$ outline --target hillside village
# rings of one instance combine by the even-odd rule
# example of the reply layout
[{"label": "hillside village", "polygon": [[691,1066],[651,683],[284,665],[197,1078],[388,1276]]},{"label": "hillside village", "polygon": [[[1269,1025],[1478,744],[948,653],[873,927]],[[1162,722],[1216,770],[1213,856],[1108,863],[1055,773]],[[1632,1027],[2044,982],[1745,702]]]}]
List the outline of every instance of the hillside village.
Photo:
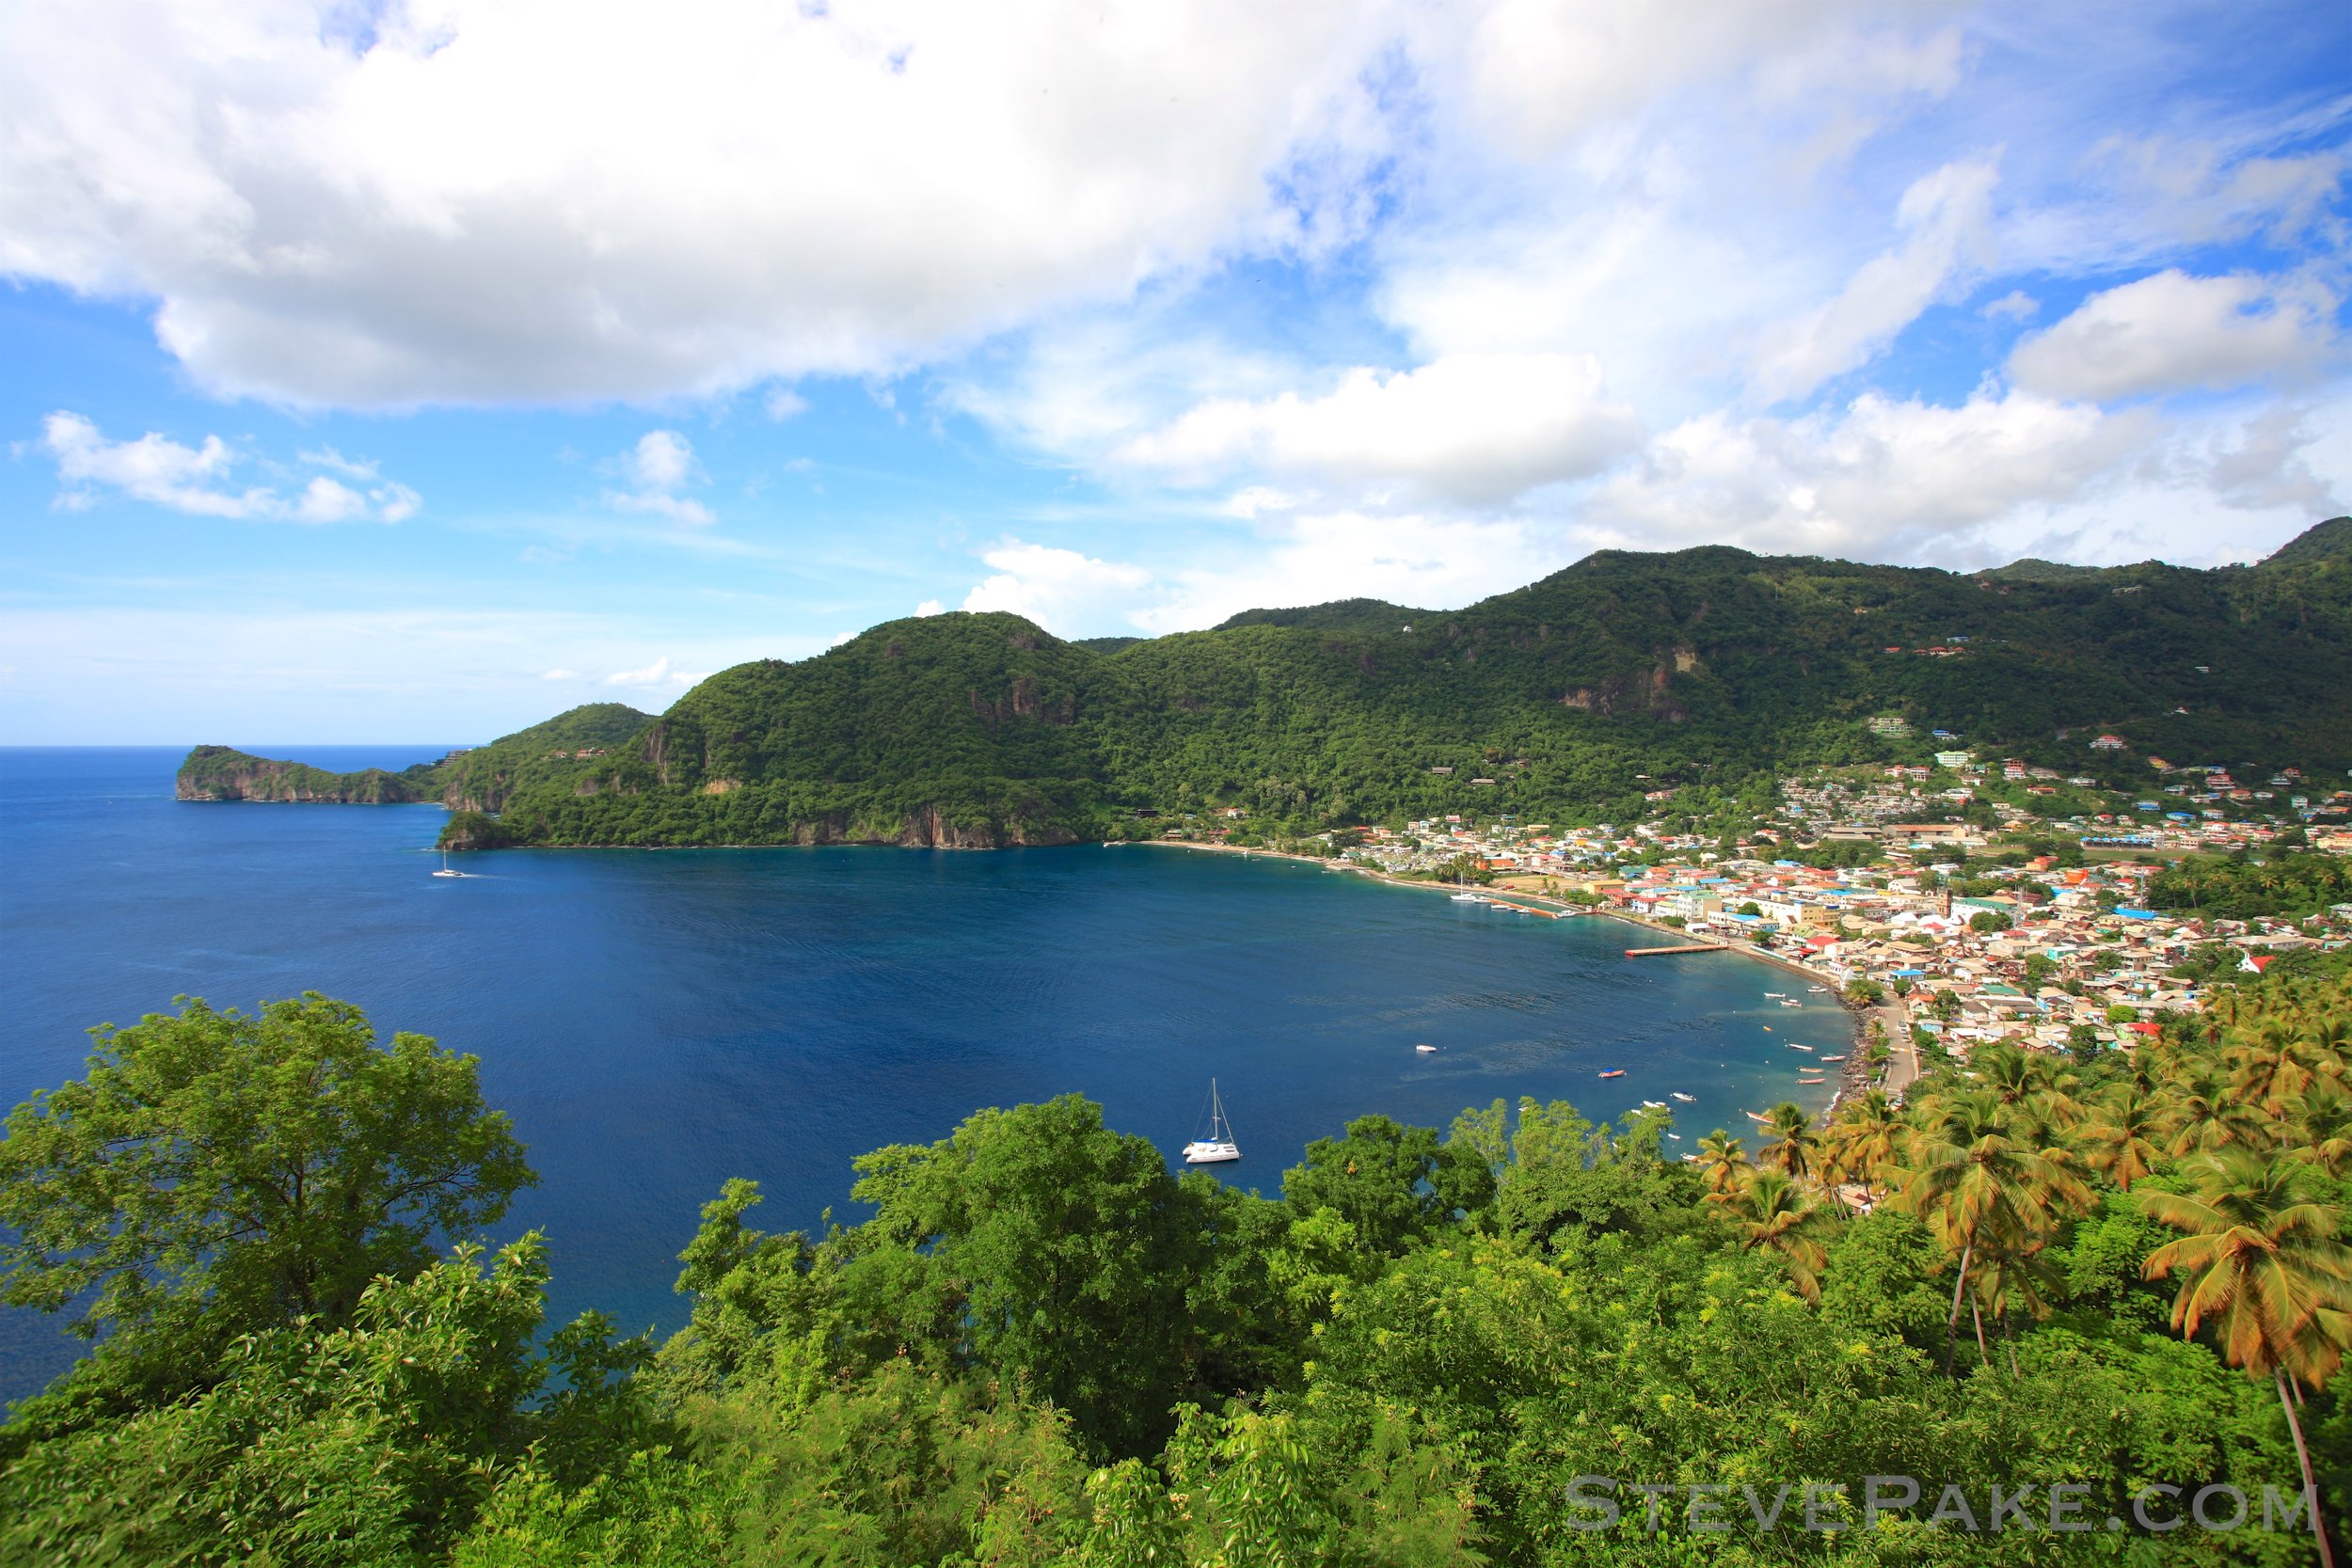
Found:
[{"label": "hillside village", "polygon": [[[1654,793],[1649,821],[1575,828],[1454,816],[1326,836],[1322,848],[1342,863],[1399,879],[1476,879],[1504,905],[1544,912],[1588,909],[1661,927],[1675,942],[1723,943],[1802,966],[1858,1006],[1879,1006],[1891,1040],[1963,1058],[1976,1042],[2006,1038],[2078,1053],[2123,1047],[2157,1029],[2155,1014],[2197,1010],[2217,976],[2257,973],[2289,951],[2341,948],[2352,936],[2352,904],[2338,904],[2306,918],[2213,918],[2150,908],[2147,886],[2166,863],[2185,857],[2300,848],[2352,851],[2352,790],[2324,791],[2292,768],[2245,784],[2218,766],[2177,767],[2162,759],[2107,759],[2153,780],[2146,791],[2106,789],[2096,779],[1952,750],[1929,764],[1836,769],[1781,781],[1776,802],[1743,828],[1673,816],[1675,791]],[[1163,836],[1224,841],[1246,828],[1246,813],[1229,807],[1218,825],[1168,830]],[[2104,735],[2090,742],[2095,752],[2118,750]]]}]

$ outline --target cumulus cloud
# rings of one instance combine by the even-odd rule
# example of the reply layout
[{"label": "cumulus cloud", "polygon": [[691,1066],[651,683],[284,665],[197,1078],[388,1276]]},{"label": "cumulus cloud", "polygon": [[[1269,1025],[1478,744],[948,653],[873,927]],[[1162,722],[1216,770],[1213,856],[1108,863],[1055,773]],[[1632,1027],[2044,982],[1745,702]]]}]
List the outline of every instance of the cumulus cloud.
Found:
[{"label": "cumulus cloud", "polygon": [[301,454],[301,465],[331,468],[355,483],[323,473],[311,474],[291,497],[267,484],[233,485],[230,474],[241,459],[219,436],[209,435],[195,448],[152,432],[132,440],[108,440],[94,421],[79,414],[61,410],[45,417],[39,445],[53,459],[61,483],[60,503],[75,511],[92,505],[99,490],[112,490],[123,497],[192,515],[326,524],[347,521],[398,522],[415,515],[421,502],[415,490],[382,478],[373,464],[347,459],[331,450]]},{"label": "cumulus cloud", "polygon": [[[1131,439],[1112,452],[1113,461],[1200,483],[1241,466],[1350,482],[1401,480],[1431,493],[1472,504],[1502,501],[1540,484],[1589,476],[1631,449],[1640,439],[1640,425],[1629,407],[1606,398],[1599,364],[1590,356],[1558,354],[1484,354],[1447,356],[1407,372],[1354,368],[1325,396],[1306,399],[1292,391],[1267,400],[1219,399],[1200,404],[1166,427]],[[1235,499],[1256,510],[1274,494],[1258,486]]]},{"label": "cumulus cloud", "polygon": [[2199,277],[2173,267],[2091,296],[2065,319],[2020,342],[2010,356],[2008,372],[2018,385],[2058,397],[2110,401],[2202,388],[2225,388],[2314,368],[2336,352],[2335,296],[2313,280],[2266,278],[2249,274]]},{"label": "cumulus cloud", "polygon": [[1629,470],[1598,487],[1582,512],[1585,521],[1642,548],[1715,541],[1887,560],[1951,559],[1983,530],[2022,506],[2070,503],[2113,474],[2160,428],[2152,415],[2106,413],[2096,407],[2013,390],[1998,397],[1984,391],[1955,407],[1867,394],[1844,409],[1789,420],[1709,414],[1663,434]]},{"label": "cumulus cloud", "polygon": [[2232,507],[2251,512],[2288,508],[2314,518],[2344,512],[2344,504],[2334,486],[2313,470],[2307,454],[2315,434],[2306,426],[2304,410],[2283,405],[2267,409],[2247,421],[2233,443],[2212,442],[2205,451],[2201,476],[2212,494]]},{"label": "cumulus cloud", "polygon": [[1004,611],[1021,615],[1059,635],[1122,615],[1152,578],[1144,567],[1095,559],[1074,550],[1009,539],[982,553],[982,561],[994,571],[968,593],[961,608],[973,611]]},{"label": "cumulus cloud", "polygon": [[712,3],[680,8],[653,28],[628,8],[539,0],[425,0],[378,8],[364,49],[304,3],[9,8],[0,37],[0,272],[81,289],[155,298],[158,338],[210,390],[335,405],[660,397],[814,372],[890,371],[1072,298],[1119,298],[1145,275],[1245,245],[1294,250],[1339,243],[1355,230],[1357,169],[1381,150],[1359,71],[1392,38],[1379,7],[1108,5],[1075,26],[1062,6]]},{"label": "cumulus cloud", "polygon": [[714,522],[714,515],[705,504],[678,493],[685,488],[704,482],[705,477],[688,438],[672,430],[650,431],[617,463],[626,482],[625,487],[605,493],[608,503],[621,510],[655,515],[688,527],[703,527]]}]

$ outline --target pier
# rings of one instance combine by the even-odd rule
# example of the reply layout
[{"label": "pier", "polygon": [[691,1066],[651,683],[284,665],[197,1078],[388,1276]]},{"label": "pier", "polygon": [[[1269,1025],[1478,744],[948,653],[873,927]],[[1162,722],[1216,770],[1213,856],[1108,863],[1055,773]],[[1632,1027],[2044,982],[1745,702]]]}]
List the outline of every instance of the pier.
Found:
[{"label": "pier", "polygon": [[1625,957],[1637,958],[1727,950],[1727,944],[1717,942],[1696,942],[1683,944],[1625,949]]}]

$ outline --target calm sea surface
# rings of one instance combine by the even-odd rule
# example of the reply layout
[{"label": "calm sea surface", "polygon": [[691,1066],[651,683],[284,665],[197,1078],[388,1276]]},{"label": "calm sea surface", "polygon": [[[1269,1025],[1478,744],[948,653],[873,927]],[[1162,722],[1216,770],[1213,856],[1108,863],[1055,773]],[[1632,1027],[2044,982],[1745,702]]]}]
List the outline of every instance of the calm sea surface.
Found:
[{"label": "calm sea surface", "polygon": [[[1193,1134],[1216,1076],[1246,1157],[1218,1174],[1271,1193],[1307,1143],[1368,1112],[1432,1125],[1497,1097],[1567,1098],[1597,1119],[1681,1089],[1698,1103],[1675,1106],[1686,1150],[1717,1125],[1750,1131],[1740,1111],[1798,1095],[1792,1040],[1835,1053],[1851,1043],[1845,1013],[1785,972],[1733,955],[1625,960],[1645,933],[1613,920],[1539,921],[1290,863],[1134,847],[963,853],[867,848],[710,851],[532,851],[468,858],[466,880],[431,879],[439,808],[175,803],[176,749],[0,750],[0,811],[8,835],[0,914],[8,984],[0,1018],[0,1102],[79,1075],[93,1022],[127,1023],[183,994],[239,1007],[312,989],[359,1003],[382,1031],[417,1030],[480,1057],[487,1099],[511,1113],[544,1183],[519,1199],[508,1229],[544,1228],[555,1258],[554,1318],[602,1306],[628,1327],[677,1325],[675,1256],[724,1179],[759,1180],[763,1228],[815,1227],[828,1205],[848,1220],[851,1157],[882,1144],[941,1138],[973,1110],[1080,1091],[1104,1104],[1108,1123],[1175,1152]],[[0,1400],[32,1392],[72,1356],[52,1319],[0,1311]],[[426,761],[447,748],[262,747],[334,769]],[[1764,992],[1792,991],[1807,1005],[1785,1009]]]}]

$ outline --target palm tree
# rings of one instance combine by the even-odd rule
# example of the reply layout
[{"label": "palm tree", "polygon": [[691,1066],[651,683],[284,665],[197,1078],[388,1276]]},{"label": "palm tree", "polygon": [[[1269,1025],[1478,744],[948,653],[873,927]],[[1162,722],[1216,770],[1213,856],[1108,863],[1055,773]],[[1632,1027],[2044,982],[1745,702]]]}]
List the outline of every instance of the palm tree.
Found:
[{"label": "palm tree", "polygon": [[2188,1338],[2210,1323],[2217,1346],[2230,1364],[2272,1380],[2288,1420],[2313,1507],[2323,1564],[2333,1565],[2324,1530],[2319,1528],[2312,1467],[2288,1384],[2290,1377],[2321,1388],[2343,1360],[2344,1314],[2352,1309],[2352,1250],[2335,1240],[2344,1217],[2334,1208],[2305,1200],[2305,1167],[2286,1160],[2234,1148],[2201,1155],[2185,1167],[2197,1184],[2193,1195],[2145,1191],[2137,1200],[2150,1216],[2185,1234],[2149,1255],[2142,1273],[2150,1280],[2184,1275],[2171,1317],[2174,1329]]},{"label": "palm tree", "polygon": [[1753,1168],[1740,1139],[1720,1128],[1700,1140],[1700,1168],[1711,1200],[1721,1200],[1736,1191]]},{"label": "palm tree", "polygon": [[2074,1139],[2086,1164],[2128,1193],[2134,1181],[2148,1176],[2163,1153],[2167,1112],[2162,1102],[2144,1091],[2137,1082],[2127,1079],[2115,1084],[2091,1102],[2086,1121],[2074,1131]]},{"label": "palm tree", "polygon": [[2210,1062],[2192,1064],[2171,1081],[2167,1092],[2169,1151],[2177,1156],[2232,1147],[2263,1147],[2270,1138],[2267,1121]]},{"label": "palm tree", "polygon": [[1956,1353],[1958,1315],[1970,1269],[1978,1251],[2004,1250],[2020,1255],[2038,1249],[2059,1224],[2061,1206],[2088,1207],[2090,1194],[2078,1178],[2042,1148],[2014,1134],[2005,1107],[1995,1094],[1981,1091],[1945,1098],[1927,1109],[1911,1140],[1908,1163],[1900,1172],[1897,1204],[1926,1221],[1960,1263],[1947,1326],[1947,1370]]},{"label": "palm tree", "polygon": [[1907,1127],[1902,1113],[1883,1089],[1872,1088],[1842,1107],[1828,1128],[1829,1163],[1836,1172],[1860,1180],[1867,1199],[1872,1195],[1874,1184],[1883,1171],[1893,1163]]},{"label": "palm tree", "polygon": [[2290,1133],[2285,1156],[2312,1164],[2334,1179],[2352,1173],[2352,1095],[2329,1080],[2320,1080],[2287,1108],[2286,1122]]},{"label": "palm tree", "polygon": [[2248,1037],[2232,1047],[2227,1055],[2232,1065],[2231,1087],[2241,1097],[2274,1112],[2308,1089],[2328,1065],[2342,1069],[2331,1053],[2284,1018],[2265,1019]]},{"label": "palm tree", "polygon": [[1777,1170],[1793,1180],[1802,1180],[1816,1174],[1821,1143],[1804,1109],[1793,1101],[1783,1101],[1769,1110],[1763,1127],[1772,1139],[1759,1150],[1758,1165]]},{"label": "palm tree", "polygon": [[1828,1216],[1819,1205],[1807,1202],[1794,1180],[1777,1170],[1755,1170],[1724,1205],[1740,1235],[1742,1250],[1767,1249],[1778,1253],[1786,1263],[1797,1291],[1808,1301],[1820,1301],[1819,1273],[1827,1263],[1827,1251],[1814,1236]]}]

